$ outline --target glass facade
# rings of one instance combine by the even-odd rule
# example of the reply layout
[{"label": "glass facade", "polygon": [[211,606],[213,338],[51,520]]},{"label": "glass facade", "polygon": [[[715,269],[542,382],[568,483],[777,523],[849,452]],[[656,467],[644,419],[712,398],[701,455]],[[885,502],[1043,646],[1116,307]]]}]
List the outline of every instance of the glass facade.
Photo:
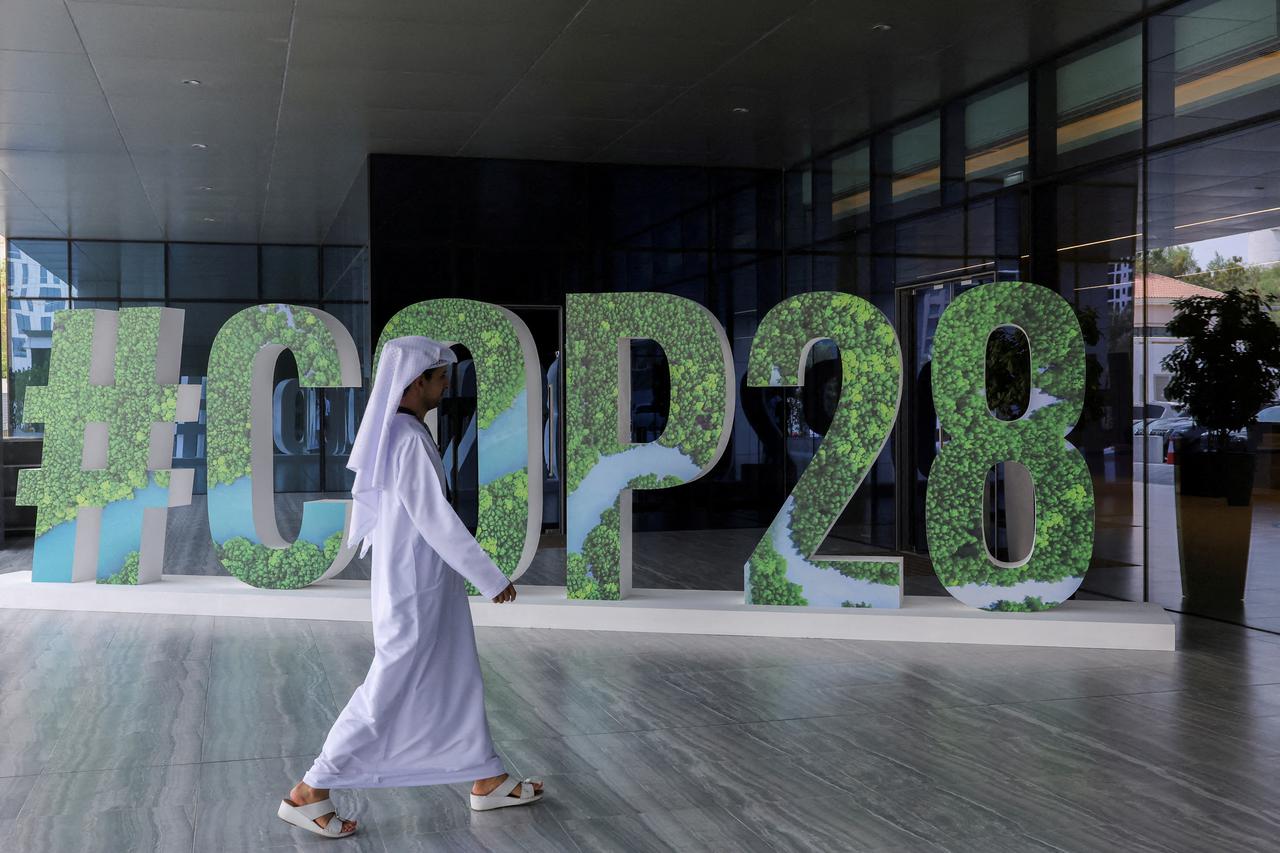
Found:
[{"label": "glass facade", "polygon": [[[162,305],[185,310],[180,381],[203,386],[211,342],[223,323],[241,309],[264,302],[281,301],[318,307],[337,316],[351,332],[366,362],[369,347],[366,250],[341,246],[278,246],[8,239],[8,373],[5,397],[6,439],[39,439],[43,426],[23,419],[23,399],[26,386],[46,383],[54,312],[66,308],[118,309],[146,305]],[[325,390],[299,388],[293,359],[285,355],[277,363],[274,397],[278,427],[274,432],[276,491],[298,495],[284,502],[299,505],[305,496],[350,488],[345,464],[363,400],[363,390]],[[198,421],[176,426],[174,466],[195,468],[195,495],[205,493],[204,400]],[[5,477],[6,526],[9,531],[32,527],[32,508],[13,506],[14,477]],[[204,513],[198,498],[196,506],[174,510],[173,517],[182,519]],[[326,290],[322,267],[334,277]]]},{"label": "glass facade", "polygon": [[[732,346],[739,402],[728,451],[710,476],[675,489],[635,494],[636,585],[740,589],[745,558],[823,441],[839,390],[838,352],[830,344],[813,347],[804,388],[753,388],[744,384],[749,347],[763,314],[787,296],[821,289],[855,293],[879,307],[898,329],[906,372],[898,427],[828,538],[827,553],[902,553],[910,593],[939,593],[930,568],[923,507],[930,466],[947,440],[932,404],[933,339],[941,315],[960,293],[990,281],[1029,280],[1057,291],[1075,308],[1086,342],[1086,399],[1081,419],[1068,437],[1086,459],[1096,495],[1096,534],[1086,592],[1202,612],[1280,630],[1280,542],[1273,535],[1280,400],[1262,400],[1249,423],[1219,433],[1252,462],[1247,515],[1225,513],[1186,489],[1186,460],[1208,449],[1206,417],[1180,400],[1170,357],[1188,340],[1177,332],[1178,299],[1255,288],[1267,313],[1280,301],[1280,35],[1275,0],[1198,0],[1173,6],[1032,67],[779,171],[371,156],[360,201],[365,234],[324,247],[70,242],[13,238],[8,249],[9,395],[5,410],[8,436],[39,436],[39,425],[22,421],[21,389],[42,379],[54,310],[161,303],[188,309],[183,375],[198,383],[213,333],[233,311],[256,302],[284,300],[323,307],[351,329],[368,375],[372,342],[396,309],[428,297],[463,296],[509,306],[534,329],[547,389],[544,541],[529,580],[563,583],[559,362],[565,293],[646,290],[683,295],[709,308],[724,325]],[[343,466],[362,406],[361,392],[313,392],[299,388],[288,358],[278,366],[277,490],[285,492],[339,491],[350,484]],[[1196,519],[1231,534],[1247,565],[1240,597],[1212,600],[1193,592]],[[632,438],[647,441],[665,424],[669,377],[660,346],[640,340],[632,350]],[[468,435],[474,432],[474,384],[463,352],[442,432],[457,452],[449,466],[463,516],[474,515]],[[1015,500],[1017,466],[999,464],[988,476],[986,535],[992,554],[1015,560],[1024,546]],[[1030,387],[1015,367],[1028,342],[1007,329],[989,342],[989,362],[1013,365],[998,416],[1014,417],[1029,404]],[[201,426],[180,426],[176,456],[199,471],[203,452]]]}]

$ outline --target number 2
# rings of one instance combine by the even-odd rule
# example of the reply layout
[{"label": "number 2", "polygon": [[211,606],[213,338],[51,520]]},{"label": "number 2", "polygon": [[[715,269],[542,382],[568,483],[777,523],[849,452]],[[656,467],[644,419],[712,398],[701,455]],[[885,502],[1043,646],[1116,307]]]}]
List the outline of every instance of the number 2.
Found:
[{"label": "number 2", "polygon": [[744,587],[748,604],[829,607],[900,607],[903,558],[883,556],[818,556],[817,551],[879,455],[895,423],[902,391],[902,358],[897,336],[885,315],[865,299],[839,292],[813,292],[790,297],[771,309],[759,325],[749,356],[747,383],[756,387],[803,385],[805,361],[814,343],[829,338],[840,350],[842,385],[834,419],[815,455],[745,565]]}]

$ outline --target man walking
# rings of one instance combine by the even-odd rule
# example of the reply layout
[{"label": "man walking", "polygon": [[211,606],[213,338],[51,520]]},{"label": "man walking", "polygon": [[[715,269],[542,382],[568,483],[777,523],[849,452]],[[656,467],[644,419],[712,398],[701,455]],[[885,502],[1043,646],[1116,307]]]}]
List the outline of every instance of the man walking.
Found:
[{"label": "man walking", "polygon": [[542,798],[541,781],[508,777],[494,748],[485,714],[482,679],[464,578],[497,604],[515,600],[517,591],[468,532],[446,499],[440,453],[422,421],[448,390],[448,366],[457,360],[449,348],[422,336],[399,337],[384,346],[370,398],[347,467],[355,472],[350,543],[362,542],[362,555],[372,546],[371,594],[375,655],[367,676],[336,720],[315,763],[279,806],[278,816],[291,824],[329,838],[345,837],[356,830],[356,821],[337,817],[329,788],[401,787],[473,781],[471,807],[480,810],[530,804]]}]

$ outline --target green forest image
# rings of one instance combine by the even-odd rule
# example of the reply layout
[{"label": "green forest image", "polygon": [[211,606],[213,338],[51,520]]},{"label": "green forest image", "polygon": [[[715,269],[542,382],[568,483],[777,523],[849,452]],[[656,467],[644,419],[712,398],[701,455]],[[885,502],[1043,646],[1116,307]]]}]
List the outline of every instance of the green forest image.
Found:
[{"label": "green forest image", "polygon": [[[374,361],[387,341],[407,335],[419,335],[464,346],[471,353],[476,376],[477,451],[479,472],[476,539],[505,575],[512,576],[519,568],[529,524],[529,460],[527,422],[529,404],[526,387],[526,359],[516,327],[506,312],[491,304],[457,297],[420,302],[399,311],[388,323],[380,337]],[[467,590],[470,595],[479,594],[468,582]]]},{"label": "green forest image", "polygon": [[347,508],[345,501],[312,501],[305,504],[300,535],[286,549],[268,547],[258,539],[253,520],[251,452],[251,404],[254,363],[261,348],[273,346],[288,348],[297,364],[299,385],[306,387],[342,387],[340,355],[332,334],[316,309],[277,303],[244,308],[221,327],[210,350],[206,395],[208,506],[210,527],[218,559],[231,575],[252,586],[270,589],[297,589],[311,584],[328,571],[341,547]]},{"label": "green forest image", "polygon": [[[730,389],[725,372],[725,345],[718,324],[707,311],[689,299],[658,293],[568,294],[565,370],[566,389],[567,527],[567,595],[576,599],[617,600],[623,595],[620,493],[623,489],[667,489],[694,479],[716,459],[724,439]],[[669,368],[671,395],[666,428],[656,441],[639,445],[625,444],[619,434],[619,341],[650,338],[662,348]]]},{"label": "green forest image", "polygon": [[[102,534],[99,545],[97,575],[100,582],[136,583],[144,508],[168,506],[169,472],[148,470],[152,422],[174,422],[177,408],[177,386],[156,384],[156,361],[164,308],[140,307],[118,311],[113,385],[90,385],[95,324],[110,313],[91,309],[62,310],[55,314],[47,384],[27,387],[24,408],[28,421],[45,423],[41,468],[19,471],[17,504],[37,507],[33,580],[70,581],[76,534],[76,518],[80,508],[103,507]],[[108,451],[105,469],[81,470],[86,423],[99,422],[107,424]]]},{"label": "green forest image", "polygon": [[[996,282],[961,294],[942,314],[936,331],[933,376],[933,400],[943,429],[950,436],[930,469],[926,500],[926,524],[934,570],[952,595],[972,607],[1002,611],[1047,610],[1069,597],[1079,585],[1089,565],[1093,547],[1094,503],[1092,482],[1083,457],[1065,438],[1080,416],[1085,399],[1085,350],[1080,324],[1071,306],[1056,292],[1027,282]],[[1035,534],[1030,559],[1016,567],[997,564],[988,553],[983,530],[983,488],[989,469],[1000,462],[1018,462],[1027,468],[1035,485]],[[994,417],[986,397],[986,357],[988,337],[1002,325],[1021,328],[1030,344],[1031,403],[1027,414],[1016,420],[1004,421]]]},{"label": "green forest image", "polygon": [[800,362],[810,343],[831,339],[841,351],[841,388],[835,416],[825,437],[795,487],[745,565],[744,587],[748,604],[835,607],[849,606],[900,607],[901,559],[815,559],[815,554],[880,452],[895,421],[901,393],[902,361],[896,334],[884,315],[868,301],[845,293],[817,292],[793,296],[774,307],[761,322],[750,351],[747,382],[756,386],[798,386]]}]

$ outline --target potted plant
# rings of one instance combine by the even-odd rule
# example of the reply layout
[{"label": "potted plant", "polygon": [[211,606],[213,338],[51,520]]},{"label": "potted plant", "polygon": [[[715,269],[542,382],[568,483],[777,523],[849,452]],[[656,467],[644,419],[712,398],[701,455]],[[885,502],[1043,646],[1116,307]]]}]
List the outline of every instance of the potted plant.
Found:
[{"label": "potted plant", "polygon": [[1183,341],[1162,363],[1171,377],[1164,396],[1171,401],[1183,403],[1202,434],[1181,437],[1176,452],[1177,521],[1184,597],[1193,600],[1237,604],[1244,598],[1252,519],[1251,502],[1255,457],[1240,434],[1253,422],[1257,412],[1269,404],[1280,387],[1280,331],[1257,290],[1226,290],[1221,295],[1188,297],[1174,302],[1175,315],[1168,325],[1169,334]]}]

